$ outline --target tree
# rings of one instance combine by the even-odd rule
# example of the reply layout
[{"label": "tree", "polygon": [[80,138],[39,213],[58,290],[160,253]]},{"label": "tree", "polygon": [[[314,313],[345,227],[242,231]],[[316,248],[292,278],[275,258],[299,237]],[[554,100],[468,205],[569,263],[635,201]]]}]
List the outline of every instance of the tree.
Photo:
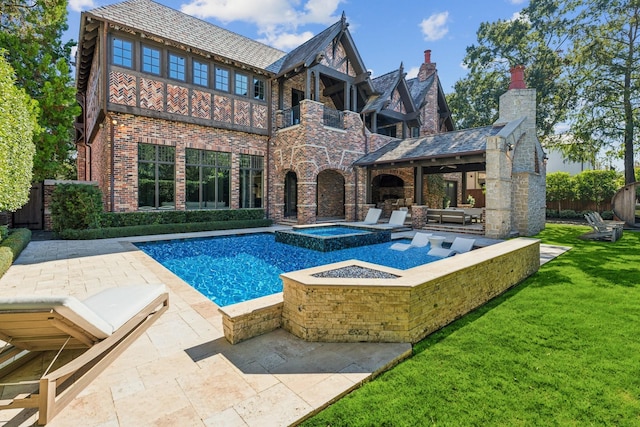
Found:
[{"label": "tree", "polygon": [[640,50],[640,0],[574,0],[567,3],[567,13],[577,13],[576,23],[571,30],[573,43],[572,60],[577,66],[575,75],[580,83],[579,92],[581,108],[573,115],[571,130],[582,143],[602,148],[610,147],[624,158],[625,184],[634,183],[634,145],[638,144],[637,136],[640,129]]},{"label": "tree", "polygon": [[16,84],[41,105],[38,121],[43,131],[33,136],[36,147],[33,169],[33,181],[39,181],[49,178],[70,177],[66,176],[74,149],[74,131],[73,124],[76,116],[80,114],[80,109],[75,99],[75,91],[70,71],[69,59],[73,42],[62,44],[61,39],[63,33],[67,28],[67,0],[17,0],[10,2],[1,2],[0,7],[0,46],[7,51],[6,57],[16,73]]},{"label": "tree", "polygon": [[25,91],[16,87],[13,70],[0,52],[0,211],[15,211],[27,202],[31,185],[33,158],[35,151],[33,136],[38,131],[37,118],[37,103],[28,96]]},{"label": "tree", "polygon": [[554,0],[533,0],[529,7],[525,8],[518,19],[507,21],[501,20],[491,23],[482,23],[477,32],[478,44],[467,47],[467,53],[464,60],[465,65],[469,67],[469,74],[455,84],[455,92],[447,97],[458,127],[471,127],[488,125],[498,118],[498,110],[499,96],[509,88],[509,69],[517,64],[525,66],[525,80],[528,87],[536,89],[538,107],[536,120],[539,138],[543,141],[553,135],[555,126],[567,118],[567,113],[575,104],[575,88],[566,77],[563,51],[568,40],[565,28],[570,20],[559,15],[559,2]]},{"label": "tree", "polygon": [[562,201],[574,199],[575,193],[575,184],[574,180],[568,172],[556,172],[547,174],[546,179],[546,198],[548,202],[558,202],[558,213],[562,211],[561,204]]},{"label": "tree", "polygon": [[576,192],[578,197],[583,200],[594,202],[598,211],[600,210],[600,205],[604,200],[612,198],[615,194],[618,187],[616,183],[617,175],[615,171],[607,170],[587,170],[580,173],[575,176],[576,186]]}]

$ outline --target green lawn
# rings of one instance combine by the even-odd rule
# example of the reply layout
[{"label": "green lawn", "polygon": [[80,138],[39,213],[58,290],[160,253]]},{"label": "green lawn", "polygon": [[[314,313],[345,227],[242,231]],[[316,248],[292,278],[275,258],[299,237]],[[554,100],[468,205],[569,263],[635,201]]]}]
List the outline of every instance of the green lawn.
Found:
[{"label": "green lawn", "polygon": [[417,344],[413,357],[373,380],[305,422],[303,426],[417,426],[428,425],[451,426],[640,426],[640,233],[627,232],[615,243],[578,240],[578,236],[588,231],[587,227],[549,224],[538,237],[545,243],[572,246],[572,250],[541,267],[537,273],[515,288]]}]

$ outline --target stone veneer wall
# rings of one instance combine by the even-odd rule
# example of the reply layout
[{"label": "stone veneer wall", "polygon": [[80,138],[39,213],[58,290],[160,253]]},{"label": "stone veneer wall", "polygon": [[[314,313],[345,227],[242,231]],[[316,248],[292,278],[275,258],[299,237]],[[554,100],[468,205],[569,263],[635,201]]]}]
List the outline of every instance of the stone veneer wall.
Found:
[{"label": "stone veneer wall", "polygon": [[[308,341],[339,342],[417,342],[426,336],[485,303],[523,280],[539,269],[539,240],[519,238],[403,271],[370,264],[351,261],[283,274],[283,328],[295,335]],[[360,265],[401,276],[396,279],[332,279],[313,277],[314,273],[338,268],[348,265]]]}]

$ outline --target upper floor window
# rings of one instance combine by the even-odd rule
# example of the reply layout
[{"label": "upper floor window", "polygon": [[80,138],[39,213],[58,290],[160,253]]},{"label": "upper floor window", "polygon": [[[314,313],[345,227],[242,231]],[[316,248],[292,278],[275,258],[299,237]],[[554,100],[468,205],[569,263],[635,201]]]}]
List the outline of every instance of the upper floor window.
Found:
[{"label": "upper floor window", "polygon": [[160,50],[148,47],[143,47],[142,52],[142,71],[146,72],[159,75],[160,73]]},{"label": "upper floor window", "polygon": [[253,95],[254,99],[261,100],[265,100],[265,84],[264,80],[256,78],[254,78],[253,81],[253,86],[254,91]]},{"label": "upper floor window", "polygon": [[132,42],[116,38],[114,38],[112,48],[112,61],[114,65],[118,65],[130,68],[132,68],[132,52],[133,46]]},{"label": "upper floor window", "polygon": [[185,81],[185,69],[186,69],[185,65],[186,61],[184,57],[171,53],[170,52],[168,56],[169,68],[169,77],[178,80]]},{"label": "upper floor window", "polygon": [[208,64],[203,63],[193,60],[193,83],[197,85],[208,87]]},{"label": "upper floor window", "polygon": [[223,91],[229,91],[229,72],[227,69],[215,67],[215,89]]},{"label": "upper floor window", "polygon": [[248,77],[245,75],[236,72],[235,77],[235,94],[243,96],[247,96],[248,94]]}]

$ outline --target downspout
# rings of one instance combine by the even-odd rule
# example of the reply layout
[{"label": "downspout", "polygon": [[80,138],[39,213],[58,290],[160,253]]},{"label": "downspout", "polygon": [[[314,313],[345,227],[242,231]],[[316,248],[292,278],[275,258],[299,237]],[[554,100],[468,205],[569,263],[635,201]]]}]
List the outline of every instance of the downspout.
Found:
[{"label": "downspout", "polygon": [[271,179],[271,173],[270,156],[274,125],[273,122],[273,106],[272,102],[273,96],[273,79],[269,80],[268,104],[272,107],[267,109],[268,113],[267,119],[268,127],[266,158],[266,189],[263,193],[265,197],[265,214],[266,218],[270,218],[270,209],[271,189],[270,185]]}]

